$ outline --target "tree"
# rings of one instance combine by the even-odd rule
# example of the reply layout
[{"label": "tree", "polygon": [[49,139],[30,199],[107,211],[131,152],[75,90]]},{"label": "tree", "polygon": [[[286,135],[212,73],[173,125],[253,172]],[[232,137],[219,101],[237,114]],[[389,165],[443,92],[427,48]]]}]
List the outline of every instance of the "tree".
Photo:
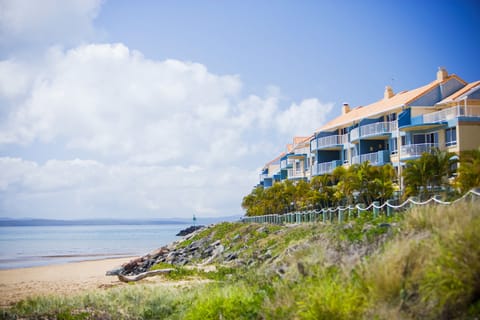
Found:
[{"label": "tree", "polygon": [[480,148],[475,150],[465,151],[460,154],[460,162],[458,170],[458,175],[455,183],[462,193],[466,192],[473,188],[480,186]]},{"label": "tree", "polygon": [[393,180],[395,177],[395,170],[391,164],[387,164],[387,165],[376,167],[376,176],[373,182],[375,190],[375,200],[379,201],[382,203],[389,199],[393,196],[394,187],[393,186]]},{"label": "tree", "polygon": [[434,193],[443,190],[447,191],[450,186],[450,182],[449,178],[452,176],[456,160],[453,153],[437,149],[433,149],[431,153],[423,153],[419,159],[406,161],[407,163],[403,173],[405,188],[405,197],[414,196],[418,196],[423,200],[430,198]]}]

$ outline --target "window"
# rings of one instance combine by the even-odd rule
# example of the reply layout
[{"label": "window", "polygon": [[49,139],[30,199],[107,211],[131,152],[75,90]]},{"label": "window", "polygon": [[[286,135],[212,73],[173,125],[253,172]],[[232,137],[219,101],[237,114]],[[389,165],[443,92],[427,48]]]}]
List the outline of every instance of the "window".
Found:
[{"label": "window", "polygon": [[395,113],[391,113],[393,114],[388,114],[386,117],[386,121],[388,122],[395,121],[397,118],[397,114]]},{"label": "window", "polygon": [[445,135],[446,135],[445,139],[446,143],[446,146],[456,145],[457,144],[456,131],[456,127],[452,127],[445,130]]},{"label": "window", "polygon": [[391,141],[390,145],[391,147],[391,154],[396,154],[398,153],[397,138],[392,138]]},{"label": "window", "polygon": [[300,162],[297,161],[295,164],[295,169],[296,173],[300,173],[301,171],[300,166]]},{"label": "window", "polygon": [[424,134],[415,134],[413,137],[413,143],[416,144],[434,144],[438,143],[438,133],[436,132],[432,133]]}]

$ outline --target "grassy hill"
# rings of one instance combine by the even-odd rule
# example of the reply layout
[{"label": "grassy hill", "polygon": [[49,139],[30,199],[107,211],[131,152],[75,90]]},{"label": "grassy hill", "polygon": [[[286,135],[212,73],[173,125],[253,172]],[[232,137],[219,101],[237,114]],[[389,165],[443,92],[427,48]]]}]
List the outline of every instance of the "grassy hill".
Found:
[{"label": "grassy hill", "polygon": [[[480,202],[464,202],[450,206],[419,207],[389,218],[382,216],[375,219],[369,215],[341,224],[328,224],[316,223],[284,226],[234,223],[221,223],[197,232],[194,236],[177,244],[177,250],[189,251],[193,244],[205,248],[222,245],[222,253],[207,261],[216,267],[214,271],[207,272],[205,268],[188,267],[205,262],[201,254],[192,257],[185,266],[177,265],[172,273],[164,276],[170,279],[210,279],[207,283],[192,283],[186,287],[161,287],[139,283],[87,293],[74,297],[58,297],[38,298],[25,301],[3,311],[3,318],[82,319],[398,319],[478,319],[480,312]],[[172,266],[159,262],[152,269]]]}]

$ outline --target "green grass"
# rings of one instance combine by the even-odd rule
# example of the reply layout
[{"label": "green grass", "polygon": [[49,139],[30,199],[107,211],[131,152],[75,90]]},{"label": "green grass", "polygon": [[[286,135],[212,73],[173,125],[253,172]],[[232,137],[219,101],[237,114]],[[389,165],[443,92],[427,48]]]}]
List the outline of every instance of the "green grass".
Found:
[{"label": "green grass", "polygon": [[[306,224],[285,227],[269,225],[230,223],[221,224],[203,231],[191,241],[206,237],[212,242],[219,239],[226,248],[226,254],[237,250],[242,260],[257,259],[252,266],[237,267],[217,265],[216,271],[208,272],[199,269],[179,267],[165,277],[172,280],[185,279],[210,279],[210,283],[193,285],[187,288],[172,288],[159,286],[136,284],[87,293],[74,297],[50,297],[30,299],[4,310],[0,318],[75,319],[449,319],[472,319],[480,315],[480,206],[476,203],[464,203],[449,207],[422,207],[391,217],[382,216],[375,219],[366,215],[358,219],[340,224]],[[363,259],[350,260],[352,253],[364,252]],[[262,262],[257,258],[269,251],[273,257]],[[171,264],[161,264],[154,268],[171,268]],[[382,223],[390,223],[387,229]]]}]

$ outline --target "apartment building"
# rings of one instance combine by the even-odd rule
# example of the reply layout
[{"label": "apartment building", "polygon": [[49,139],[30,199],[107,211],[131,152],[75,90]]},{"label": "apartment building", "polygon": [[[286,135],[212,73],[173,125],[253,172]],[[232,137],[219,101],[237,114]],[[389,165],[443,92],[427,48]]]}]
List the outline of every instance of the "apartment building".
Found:
[{"label": "apartment building", "polygon": [[[461,151],[474,149],[480,147],[480,80],[469,84],[455,74],[449,75],[445,68],[439,68],[435,80],[424,86],[412,90],[395,93],[391,87],[386,86],[383,99],[366,106],[352,108],[345,102],[342,107],[342,114],[315,131],[313,135],[297,143],[298,147],[290,150],[281,158],[285,161],[285,168],[280,163],[280,169],[286,168],[288,174],[281,179],[310,178],[314,176],[332,173],[336,167],[362,163],[367,161],[373,165],[382,165],[390,163],[395,167],[399,177],[406,160],[418,158],[425,152],[429,152],[433,147],[457,153]],[[310,146],[308,154],[303,153],[308,139]],[[309,168],[302,169],[302,165],[296,163],[302,163]]]}]

